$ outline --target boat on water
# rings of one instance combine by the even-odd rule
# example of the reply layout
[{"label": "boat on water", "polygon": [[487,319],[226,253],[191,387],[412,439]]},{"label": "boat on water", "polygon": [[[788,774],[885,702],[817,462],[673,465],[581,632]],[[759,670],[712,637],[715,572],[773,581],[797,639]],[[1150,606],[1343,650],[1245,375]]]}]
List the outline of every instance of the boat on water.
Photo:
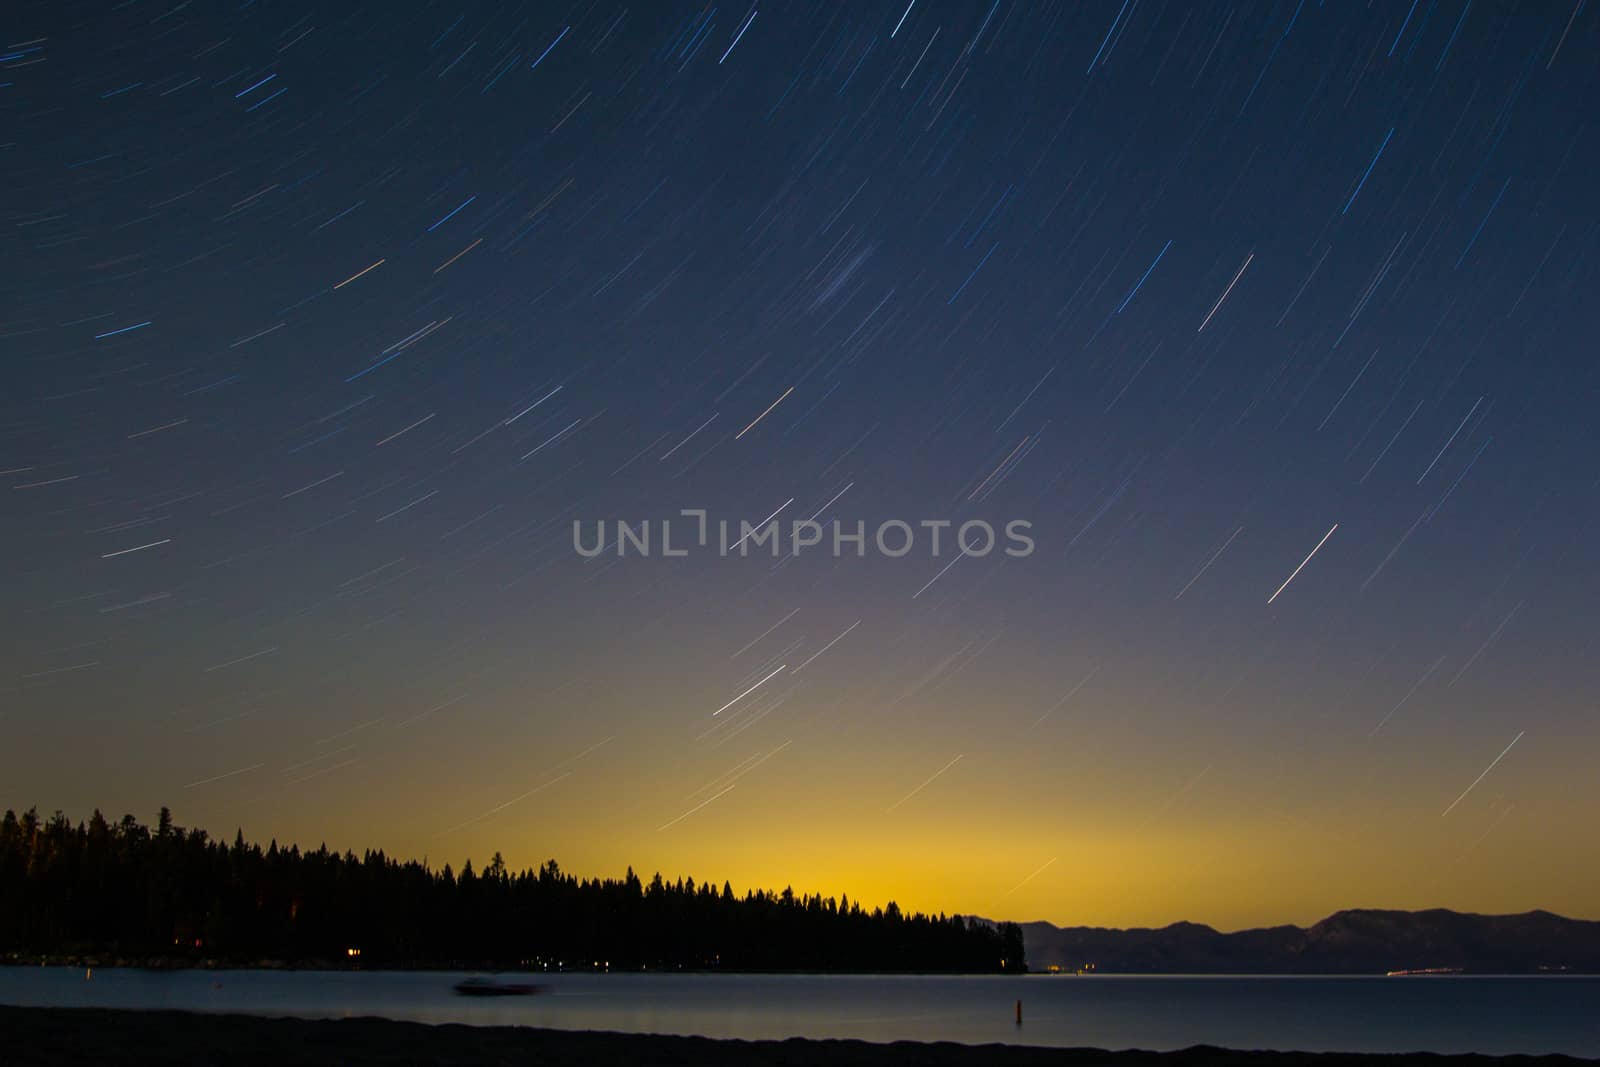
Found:
[{"label": "boat on water", "polygon": [[503,981],[489,977],[472,977],[457,983],[453,988],[456,993],[464,996],[493,997],[533,995],[544,991],[543,987],[533,983]]}]

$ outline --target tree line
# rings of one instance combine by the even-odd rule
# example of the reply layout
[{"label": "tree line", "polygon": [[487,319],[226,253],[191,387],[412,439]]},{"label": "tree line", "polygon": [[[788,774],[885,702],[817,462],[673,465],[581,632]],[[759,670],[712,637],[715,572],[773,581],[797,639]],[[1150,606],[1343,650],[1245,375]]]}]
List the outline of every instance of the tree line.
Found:
[{"label": "tree line", "polygon": [[112,824],[99,811],[75,825],[59,812],[45,820],[34,809],[0,819],[0,955],[15,960],[73,955],[149,961],[213,960],[232,963],[352,964],[368,967],[542,967],[567,969],[760,970],[886,972],[1022,972],[1026,967],[1020,928],[951,916],[903,913],[894,903],[868,910],[848,898],[755,890],[737,896],[730,886],[654,877],[646,884],[629,868],[624,878],[577,878],[550,860],[537,869],[510,871],[498,852],[480,872],[467,860],[458,872],[369,850],[361,854],[247,843],[237,832],[231,845],[176,825],[164,806],[153,830],[129,815]]}]

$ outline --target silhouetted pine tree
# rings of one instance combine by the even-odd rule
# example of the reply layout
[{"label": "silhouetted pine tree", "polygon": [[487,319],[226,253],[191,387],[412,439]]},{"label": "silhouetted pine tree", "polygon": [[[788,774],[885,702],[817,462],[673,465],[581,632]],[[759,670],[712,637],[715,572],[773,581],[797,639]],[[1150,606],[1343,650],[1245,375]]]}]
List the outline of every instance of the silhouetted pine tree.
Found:
[{"label": "silhouetted pine tree", "polygon": [[1021,931],[1013,924],[992,925],[955,916],[904,915],[894,902],[868,913],[848,898],[753,890],[737,897],[730,884],[681,878],[670,884],[657,872],[646,886],[630,867],[622,879],[577,879],[551,860],[536,870],[510,871],[498,851],[479,873],[468,858],[457,875],[447,863],[436,872],[424,862],[391,860],[381,850],[355,854],[249,844],[238,831],[230,845],[210,838],[205,831],[177,826],[164,806],[153,833],[130,815],[111,825],[98,810],[74,827],[60,811],[43,821],[34,809],[0,818],[0,956],[95,955],[204,958],[231,961],[348,961],[347,949],[359,947],[362,966],[564,966],[570,968],[973,972],[1025,970]]}]

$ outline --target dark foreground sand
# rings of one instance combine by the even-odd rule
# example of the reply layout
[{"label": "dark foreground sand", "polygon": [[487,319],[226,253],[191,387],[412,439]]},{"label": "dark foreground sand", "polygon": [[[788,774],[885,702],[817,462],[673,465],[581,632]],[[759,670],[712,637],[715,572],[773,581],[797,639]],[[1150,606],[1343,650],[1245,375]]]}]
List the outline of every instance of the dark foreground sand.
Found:
[{"label": "dark foreground sand", "polygon": [[529,1065],[535,1067],[666,1065],[733,1067],[875,1067],[886,1065],[1076,1067],[1223,1067],[1293,1067],[1302,1063],[1322,1067],[1577,1067],[1599,1062],[1559,1056],[1509,1057],[1411,1055],[1389,1056],[1240,1052],[1204,1047],[1169,1053],[910,1043],[876,1044],[857,1041],[743,1041],[448,1024],[437,1026],[373,1019],[319,1021],[184,1013],[0,1006],[0,1063],[6,1066],[107,1064],[310,1065],[314,1064]]}]

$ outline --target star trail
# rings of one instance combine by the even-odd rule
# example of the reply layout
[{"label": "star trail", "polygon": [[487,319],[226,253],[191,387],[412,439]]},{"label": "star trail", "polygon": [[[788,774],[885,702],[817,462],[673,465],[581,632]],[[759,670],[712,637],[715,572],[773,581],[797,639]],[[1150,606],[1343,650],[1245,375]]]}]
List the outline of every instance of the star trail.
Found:
[{"label": "star trail", "polygon": [[468,855],[617,876],[628,865],[1007,918],[1107,924],[1292,922],[1355,905],[1595,913],[1600,675],[1595,644],[1600,428],[1593,291],[1600,282],[1600,8],[1574,0],[1546,4],[991,0],[987,3],[201,5],[163,2],[18,4],[0,39],[0,545],[5,609],[0,671],[0,804],[141,814],[171,803],[186,824],[458,863]]}]

